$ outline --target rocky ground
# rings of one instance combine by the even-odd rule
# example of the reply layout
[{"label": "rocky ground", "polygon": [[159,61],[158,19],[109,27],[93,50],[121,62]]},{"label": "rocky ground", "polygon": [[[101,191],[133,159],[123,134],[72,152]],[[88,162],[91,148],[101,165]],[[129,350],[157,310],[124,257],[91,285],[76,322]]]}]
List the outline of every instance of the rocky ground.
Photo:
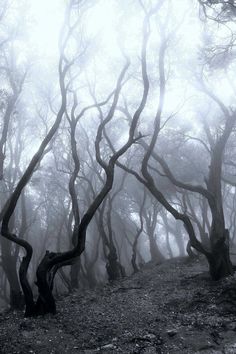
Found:
[{"label": "rocky ground", "polygon": [[217,353],[231,354],[236,352],[236,282],[234,276],[217,282],[210,281],[206,271],[207,267],[203,260],[191,261],[185,258],[179,258],[164,262],[161,266],[150,264],[136,274],[112,285],[108,285],[95,291],[78,292],[57,300],[58,312],[55,316],[40,317],[35,319],[24,319],[22,313],[3,312],[0,316],[0,353],[12,354],[17,353],[36,353],[40,354],[56,353],[60,354],[67,353],[93,354],[98,353],[150,354],[159,353],[200,353],[204,354]]}]

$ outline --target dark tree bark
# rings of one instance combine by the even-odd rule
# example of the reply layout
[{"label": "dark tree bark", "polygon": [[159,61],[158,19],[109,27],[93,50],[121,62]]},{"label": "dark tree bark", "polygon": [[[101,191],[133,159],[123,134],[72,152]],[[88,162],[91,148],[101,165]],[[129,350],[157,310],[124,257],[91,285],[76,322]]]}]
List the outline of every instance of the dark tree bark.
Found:
[{"label": "dark tree bark", "polygon": [[[137,172],[118,162],[117,165],[127,172],[135,176],[138,181],[145,185],[148,190],[169,213],[177,220],[181,220],[189,236],[191,246],[195,248],[198,251],[202,253],[208,258],[210,254],[202,245],[200,241],[197,238],[191,221],[186,212],[180,212],[170,204],[163,194],[156,185],[154,179],[149,170],[149,161],[152,155],[156,159],[154,150],[161,127],[161,119],[163,108],[166,88],[165,67],[165,56],[167,45],[167,40],[162,28],[162,36],[159,51],[159,93],[157,110],[154,122],[153,133],[150,143],[146,145],[143,141],[141,146],[145,146],[145,154],[142,163],[141,171],[142,175],[141,177]],[[213,197],[211,193],[201,186],[188,186],[188,189],[192,191],[196,191],[213,201]],[[149,80],[146,69],[143,77],[143,81],[146,94],[148,94],[149,88]],[[142,64],[145,69],[146,67],[146,57],[142,56]],[[178,186],[183,187],[184,183],[179,183]],[[164,163],[161,164],[165,173]],[[160,160],[158,155],[158,162],[163,161],[163,159]],[[168,176],[170,179],[170,172]]]},{"label": "dark tree bark", "polygon": [[153,210],[148,212],[144,210],[143,214],[145,221],[146,229],[146,233],[148,237],[149,242],[149,246],[151,258],[151,261],[157,263],[162,263],[165,259],[158,247],[156,239],[156,233],[155,233],[157,222],[158,208],[157,204],[155,204],[151,206]]},{"label": "dark tree bark", "polygon": [[[66,114],[70,127],[70,139],[72,156],[74,164],[74,168],[69,181],[69,191],[71,199],[72,205],[72,211],[70,220],[69,225],[69,233],[71,240],[72,247],[76,247],[78,228],[79,228],[80,220],[79,206],[78,202],[76,189],[75,184],[77,178],[80,171],[80,162],[79,155],[77,149],[76,134],[76,130],[78,123],[83,116],[86,112],[88,110],[95,107],[100,107],[106,104],[111,98],[114,91],[107,97],[107,99],[100,103],[96,103],[85,108],[76,116],[75,112],[78,105],[78,101],[77,96],[75,92],[73,94],[73,98],[74,102],[70,114]],[[79,285],[80,262],[78,258],[71,266],[71,273],[70,271],[71,279],[71,285],[72,289],[78,289]],[[74,221],[73,231],[72,229],[72,218]],[[96,195],[93,190],[94,199]]]},{"label": "dark tree bark", "polygon": [[[99,217],[97,220],[97,224],[98,228],[103,244],[103,249],[104,255],[106,262],[106,267],[108,279],[109,281],[113,281],[123,277],[124,273],[121,265],[118,259],[117,250],[114,243],[113,238],[113,234],[111,226],[111,210],[109,204],[107,208],[108,210],[106,215],[107,217],[105,220],[105,210],[107,203],[110,199],[106,198],[103,203],[99,211]],[[106,231],[104,224],[106,220],[108,226]]]},{"label": "dark tree bark", "polygon": [[139,238],[143,231],[143,212],[145,204],[146,198],[146,191],[144,191],[143,199],[140,207],[139,214],[139,218],[140,226],[137,230],[132,247],[132,253],[131,262],[133,269],[133,270],[135,274],[138,270],[139,269],[137,263],[137,249]]},{"label": "dark tree bark", "polygon": [[[106,174],[106,182],[81,219],[78,229],[77,236],[77,244],[72,250],[61,253],[47,253],[39,265],[40,272],[37,272],[37,282],[39,289],[40,299],[48,299],[48,305],[47,312],[55,313],[54,304],[51,300],[52,292],[49,297],[49,291],[52,287],[53,280],[57,270],[64,265],[68,265],[75,261],[77,257],[81,255],[85,248],[85,245],[87,228],[97,210],[112,188],[114,177],[114,170],[116,162],[120,156],[122,156],[128,149],[131,145],[138,141],[141,137],[140,135],[136,138],[134,138],[135,130],[137,124],[137,120],[133,125],[129,133],[129,137],[126,143],[117,151],[110,158],[108,163],[104,162],[100,153],[100,144],[105,126],[110,122],[114,114],[115,108],[117,104],[121,88],[121,83],[130,63],[126,63],[119,77],[112,104],[107,116],[101,123],[98,128],[95,144],[96,154],[96,158],[98,162],[103,168]],[[45,284],[49,279],[51,279],[50,283],[46,286]]]},{"label": "dark tree bark", "polygon": [[62,46],[62,53],[59,64],[59,80],[62,100],[60,109],[58,113],[55,121],[51,128],[43,140],[38,150],[31,160],[28,166],[19,181],[9,200],[6,204],[2,212],[3,216],[2,221],[1,233],[3,237],[16,244],[24,248],[25,254],[20,265],[19,274],[21,286],[24,294],[26,307],[25,313],[26,317],[35,313],[33,294],[27,278],[27,272],[32,256],[33,251],[31,245],[26,241],[18,237],[9,231],[9,222],[15,210],[17,203],[22,191],[29,181],[31,177],[44,155],[46,148],[55,134],[60,124],[66,108],[66,96],[65,77],[71,65],[65,57],[64,50],[69,37],[73,31],[74,26],[69,28],[69,29]]},{"label": "dark tree bark", "polygon": [[[222,191],[221,185],[222,181],[222,172],[223,156],[226,144],[235,125],[236,117],[236,113],[230,114],[225,106],[211,93],[207,92],[210,96],[220,107],[225,115],[226,122],[222,134],[211,147],[211,162],[210,162],[208,178],[205,180],[207,188],[200,186],[196,186],[180,182],[176,179],[166,163],[161,157],[154,153],[152,155],[161,166],[164,172],[171,182],[178,187],[201,194],[208,202],[212,217],[209,239],[210,239],[210,250],[207,250],[203,245],[197,250],[201,253],[205,254],[208,260],[212,277],[216,280],[229,275],[233,274],[233,269],[229,254],[228,231],[225,226],[225,221],[223,208]],[[218,255],[220,250],[219,245],[222,247],[222,256]],[[192,246],[195,247],[190,240]]]},{"label": "dark tree bark", "polygon": [[[129,130],[129,134],[126,142],[117,150],[111,149],[112,153],[107,162],[102,158],[100,143],[105,138],[108,142],[108,137],[105,130],[107,125],[111,122],[117,106],[124,77],[129,66],[128,59],[119,76],[113,95],[113,100],[106,117],[102,119],[97,131],[95,143],[96,160],[105,172],[105,181],[102,187],[81,218],[73,231],[74,246],[71,250],[64,252],[52,252],[46,251],[45,255],[38,266],[36,274],[37,278],[36,282],[38,289],[39,296],[35,304],[32,291],[27,278],[27,272],[32,256],[33,251],[31,246],[27,241],[20,238],[9,230],[9,225],[10,219],[13,214],[22,191],[28,183],[33,173],[45,154],[45,150],[57,131],[67,107],[67,98],[69,83],[65,84],[66,75],[75,60],[70,61],[66,58],[65,49],[67,42],[80,19],[77,19],[74,25],[68,24],[68,31],[62,33],[63,43],[59,66],[59,80],[61,92],[61,105],[54,123],[46,135],[15,188],[5,208],[3,218],[1,232],[3,237],[23,248],[25,253],[21,263],[19,272],[22,289],[25,297],[26,307],[25,316],[31,316],[41,314],[56,312],[56,306],[52,291],[53,287],[54,278],[58,270],[64,266],[73,264],[83,252],[85,247],[87,229],[96,212],[113,187],[115,165],[118,160],[132,145],[136,143],[143,137],[142,134],[136,134],[136,128],[141,114],[146,105],[148,89],[145,84],[140,104],[133,117]],[[149,35],[149,18],[156,10],[145,15],[143,40],[142,49],[142,56],[145,56],[147,43],[147,39]],[[142,62],[143,82],[147,81],[146,74],[146,62]],[[75,182],[76,173],[71,176]],[[73,1],[70,4],[71,8],[74,6]],[[68,21],[68,12],[66,18]]]}]

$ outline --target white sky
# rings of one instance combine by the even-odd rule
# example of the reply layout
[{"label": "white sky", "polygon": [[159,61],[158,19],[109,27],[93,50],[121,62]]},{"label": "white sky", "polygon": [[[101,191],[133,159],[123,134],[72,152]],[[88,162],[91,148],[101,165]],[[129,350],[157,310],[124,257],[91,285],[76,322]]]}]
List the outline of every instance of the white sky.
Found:
[{"label": "white sky", "polygon": [[[97,49],[92,54],[100,68],[100,75],[104,76],[105,88],[108,80],[113,86],[114,80],[118,74],[121,67],[118,65],[115,71],[116,63],[114,59],[122,57],[119,48],[118,42],[120,41],[129,55],[138,58],[140,54],[140,33],[141,23],[140,12],[133,11],[131,7],[127,13],[127,5],[130,0],[124,0],[124,10],[121,18],[118,17],[117,5],[121,11],[122,1],[112,0],[104,0],[100,1],[94,0],[95,6],[92,7],[86,18],[86,32],[89,37],[93,37],[98,41]],[[58,38],[63,20],[65,5],[65,1],[61,0],[31,0],[29,9],[30,17],[33,22],[32,30],[28,34],[33,51],[37,52],[45,63],[50,59],[57,61],[58,53]],[[172,48],[173,51],[176,45],[176,51],[179,56],[173,59],[179,61],[180,65],[175,65],[175,70],[181,70],[181,72],[176,72],[175,75],[186,78],[192,75],[191,71],[194,65],[192,61],[195,57],[202,39],[202,23],[199,22],[196,11],[188,0],[172,1],[173,11],[173,20],[177,24],[175,32],[176,38],[173,39]],[[166,104],[170,112],[183,104],[183,100],[188,98],[192,93],[187,90],[187,96],[181,81],[175,80],[172,81],[172,87],[168,91],[166,98]],[[148,54],[155,65],[155,51],[154,54]],[[222,90],[222,80],[217,86]],[[224,93],[228,90],[225,85]],[[89,69],[93,74],[93,67]],[[155,35],[153,40],[155,43]]]},{"label": "white sky", "polygon": [[[87,24],[87,30],[90,35],[94,36],[102,34],[102,45],[106,46],[109,50],[114,51],[120,36],[126,41],[127,49],[138,46],[135,42],[135,37],[140,26],[140,13],[136,13],[132,10],[127,15],[124,23],[120,23],[120,18],[117,17],[117,10],[116,2],[112,0],[103,0],[101,1],[94,1],[95,6],[89,12]],[[43,53],[50,56],[57,53],[58,37],[63,20],[64,0],[30,0],[30,8],[31,18],[35,23],[29,36],[32,42]],[[174,11],[177,19],[182,25],[181,33],[184,34],[183,40],[185,45],[189,48],[194,47],[199,39],[199,22],[190,16],[189,21],[183,23],[185,10],[188,3],[186,0],[182,0],[174,4]]]},{"label": "white sky", "polygon": [[30,9],[29,9],[33,23],[32,30],[29,34],[29,37],[32,44],[41,55],[52,56],[56,56],[58,49],[58,41],[60,29],[62,25],[63,19],[63,1],[53,0],[30,0]]}]

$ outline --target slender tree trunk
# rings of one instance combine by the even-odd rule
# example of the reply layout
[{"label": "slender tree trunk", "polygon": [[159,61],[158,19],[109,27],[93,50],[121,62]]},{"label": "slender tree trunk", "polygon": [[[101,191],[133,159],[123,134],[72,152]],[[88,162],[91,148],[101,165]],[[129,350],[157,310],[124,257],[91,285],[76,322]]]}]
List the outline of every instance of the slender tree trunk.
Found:
[{"label": "slender tree trunk", "polygon": [[181,223],[182,222],[178,221],[176,223],[176,243],[178,247],[179,251],[179,256],[184,256],[185,254],[185,248],[183,240],[183,234],[181,228]]},{"label": "slender tree trunk", "polygon": [[70,273],[71,287],[72,291],[75,290],[79,289],[79,281],[80,265],[80,260],[78,259],[75,263],[71,265]]},{"label": "slender tree trunk", "polygon": [[173,258],[173,254],[170,243],[170,238],[169,231],[170,230],[166,229],[166,242],[167,248],[169,255],[170,258]]},{"label": "slender tree trunk", "polygon": [[213,196],[213,201],[208,203],[211,209],[212,219],[210,234],[210,238],[211,254],[208,260],[210,268],[210,273],[213,279],[217,280],[219,279],[233,274],[233,268],[232,264],[230,260],[229,245],[229,232],[227,228],[226,230],[225,223],[222,196],[221,180],[222,174],[222,158],[225,145],[226,142],[223,140],[224,135],[222,135],[221,139],[217,142],[213,151],[212,156],[209,175],[207,182],[207,187],[209,191]]},{"label": "slender tree trunk", "polygon": [[13,309],[17,309],[15,310],[22,309],[24,306],[24,298],[22,293],[18,276],[17,271],[17,258],[13,255],[11,254],[11,250],[12,246],[10,242],[2,237],[1,239],[2,263],[2,267],[6,275],[9,284],[10,290],[10,307]]},{"label": "slender tree trunk", "polygon": [[223,234],[221,238],[218,239],[218,241],[215,241],[213,234],[212,237],[214,241],[211,244],[211,254],[208,258],[210,274],[211,274],[212,279],[217,280],[228,276],[233,274],[234,273],[233,268],[233,266],[230,259],[229,240],[229,234],[227,229],[225,229]]},{"label": "slender tree trunk", "polygon": [[136,262],[137,258],[137,248],[139,233],[138,233],[135,238],[135,240],[132,247],[132,253],[131,262],[133,269],[134,273],[138,272],[138,267]]},{"label": "slender tree trunk", "polygon": [[107,259],[107,262],[106,267],[109,281],[114,281],[121,278],[125,276],[125,273],[123,268],[121,264],[119,263],[117,255],[116,249],[113,244],[113,246],[110,247],[109,252]]}]

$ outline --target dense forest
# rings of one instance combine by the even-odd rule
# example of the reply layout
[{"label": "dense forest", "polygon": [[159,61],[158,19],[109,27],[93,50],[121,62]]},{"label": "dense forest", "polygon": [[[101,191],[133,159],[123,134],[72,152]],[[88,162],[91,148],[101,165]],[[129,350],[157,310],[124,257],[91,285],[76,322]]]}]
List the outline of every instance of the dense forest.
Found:
[{"label": "dense forest", "polygon": [[0,298],[2,308],[9,307],[28,317],[56,313],[56,299],[59,295],[94,289],[123,279],[145,268],[147,264],[159,265],[177,257],[185,257],[193,261],[200,258],[204,263],[209,275],[209,281],[220,281],[233,275],[235,268],[232,259],[236,241],[236,127],[236,75],[236,5],[234,1],[218,0],[102,0],[32,1],[0,0],[0,197],[1,236],[0,241]]}]

